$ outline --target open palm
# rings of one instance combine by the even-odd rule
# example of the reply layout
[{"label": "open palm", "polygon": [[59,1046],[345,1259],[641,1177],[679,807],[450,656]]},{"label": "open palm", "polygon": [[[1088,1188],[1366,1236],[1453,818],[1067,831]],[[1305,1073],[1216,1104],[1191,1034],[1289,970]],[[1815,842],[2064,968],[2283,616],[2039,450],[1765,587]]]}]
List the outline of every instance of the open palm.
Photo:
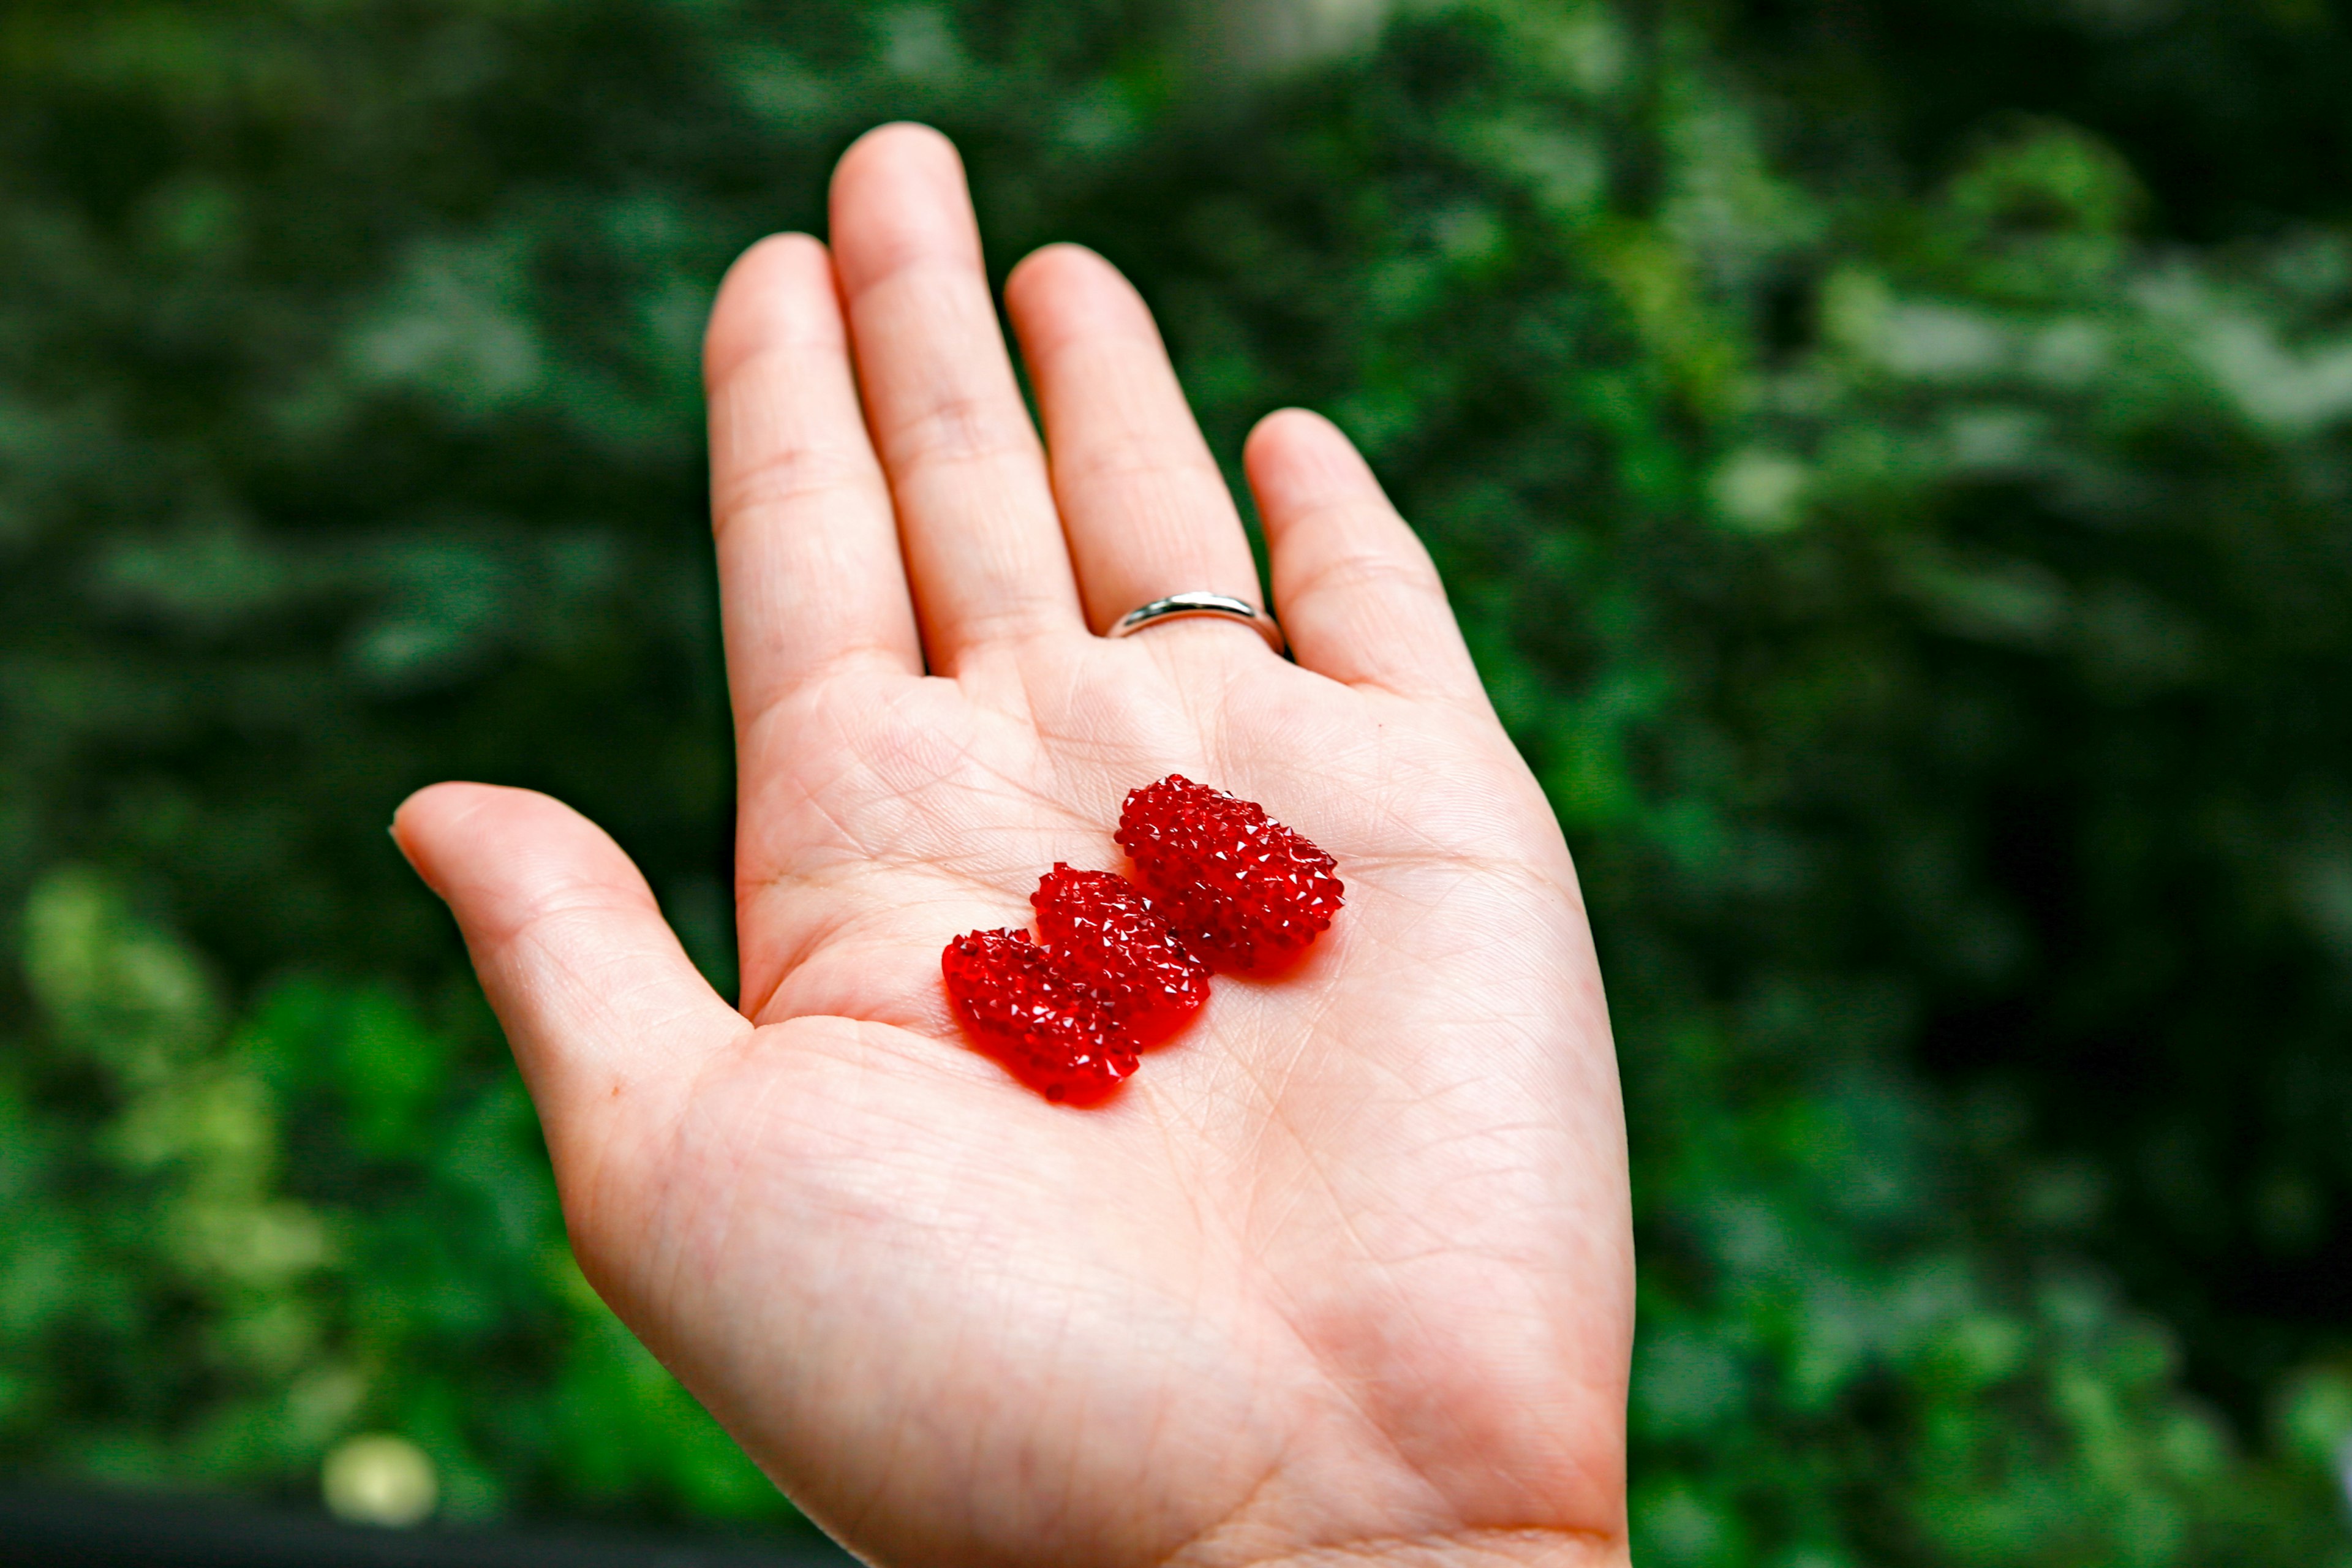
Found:
[{"label": "open palm", "polygon": [[[1006,288],[1053,455],[1033,431],[1002,343],[956,155],[935,133],[902,125],[872,133],[845,156],[834,185],[834,253],[796,236],[755,247],[724,285],[709,336],[715,516],[740,761],[740,1013],[698,978],[618,847],[566,807],[526,792],[441,784],[402,808],[401,842],[455,910],[540,1107],[580,1260],[604,1296],[816,1521],[874,1561],[904,1564],[1623,1561],[1622,1405],[1633,1309],[1622,1120],[1601,991],[1568,854],[1538,791],[1494,720],[1426,557],[1341,436],[1307,414],[1269,418],[1246,454],[1295,665],[1235,621],[1177,621],[1118,641],[1096,635],[1129,608],[1181,589],[1262,600],[1244,533],[1139,299],[1105,262],[1068,247],[1031,257]],[[1111,833],[1127,790],[1173,771],[1258,801],[1337,857],[1349,903],[1303,963],[1274,981],[1221,977],[1201,1016],[1103,1108],[1047,1105],[970,1047],[945,1005],[938,955],[958,931],[1027,921],[1027,894],[1053,861],[1123,869]]]}]

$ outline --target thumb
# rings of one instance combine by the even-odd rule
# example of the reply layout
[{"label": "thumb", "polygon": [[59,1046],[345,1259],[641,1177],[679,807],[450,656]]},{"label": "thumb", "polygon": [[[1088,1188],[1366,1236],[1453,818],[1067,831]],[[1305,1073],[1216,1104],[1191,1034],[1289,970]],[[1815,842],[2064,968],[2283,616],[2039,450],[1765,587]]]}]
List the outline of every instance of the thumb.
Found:
[{"label": "thumb", "polygon": [[485,992],[503,1026],[536,1105],[559,1173],[566,1169],[568,1151],[593,1141],[615,1113],[665,1120],[703,1059],[752,1028],[698,973],[665,921],[642,874],[606,834],[570,807],[536,792],[470,784],[441,784],[418,792],[398,808],[393,834],[414,868],[455,913]]}]

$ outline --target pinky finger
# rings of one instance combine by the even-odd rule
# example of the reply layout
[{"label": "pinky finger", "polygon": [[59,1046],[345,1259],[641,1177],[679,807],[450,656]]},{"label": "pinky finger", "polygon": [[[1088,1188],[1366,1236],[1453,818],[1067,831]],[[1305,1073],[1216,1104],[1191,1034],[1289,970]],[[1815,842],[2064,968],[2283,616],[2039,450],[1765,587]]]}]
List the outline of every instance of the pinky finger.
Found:
[{"label": "pinky finger", "polygon": [[1434,566],[1421,542],[1391,505],[1369,467],[1342,432],[1318,414],[1289,408],[1261,420],[1245,447],[1244,465],[1270,546],[1273,594],[1279,619],[1301,665],[1347,684],[1375,687],[1405,696],[1484,702],[1483,689]]}]

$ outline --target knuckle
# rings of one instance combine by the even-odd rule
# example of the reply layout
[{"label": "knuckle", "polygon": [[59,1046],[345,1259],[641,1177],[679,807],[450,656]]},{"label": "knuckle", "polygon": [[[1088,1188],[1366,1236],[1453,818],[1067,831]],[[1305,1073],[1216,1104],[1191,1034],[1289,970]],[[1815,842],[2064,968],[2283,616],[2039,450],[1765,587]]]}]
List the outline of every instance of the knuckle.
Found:
[{"label": "knuckle", "polygon": [[1076,452],[1057,459],[1056,466],[1066,481],[1087,487],[1129,490],[1181,487],[1188,490],[1212,484],[1223,495],[1223,479],[1204,458],[1120,447],[1104,450]]},{"label": "knuckle", "polygon": [[723,530],[730,521],[746,515],[785,508],[814,499],[868,488],[874,478],[869,465],[847,448],[817,445],[784,446],[726,476],[714,494],[714,527]]},{"label": "knuckle", "polygon": [[1366,593],[1417,598],[1442,598],[1442,589],[1432,566],[1425,558],[1374,550],[1351,550],[1335,552],[1307,566],[1294,591],[1308,594]]},{"label": "knuckle", "polygon": [[970,388],[939,394],[913,412],[890,432],[889,446],[894,461],[908,465],[973,462],[1029,455],[1035,450],[1034,437],[1024,417],[1013,416],[997,398]]}]

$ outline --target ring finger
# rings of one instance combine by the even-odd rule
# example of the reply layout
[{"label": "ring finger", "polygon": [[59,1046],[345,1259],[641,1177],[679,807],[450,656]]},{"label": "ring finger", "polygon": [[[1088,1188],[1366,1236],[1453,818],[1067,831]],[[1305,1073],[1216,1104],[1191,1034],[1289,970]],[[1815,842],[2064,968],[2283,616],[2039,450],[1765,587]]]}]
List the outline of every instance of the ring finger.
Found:
[{"label": "ring finger", "polygon": [[1017,268],[1006,284],[1005,300],[1031,374],[1045,429],[1054,489],[1090,626],[1106,633],[1126,614],[1169,595],[1202,590],[1265,605],[1250,549],[1231,495],[1190,412],[1146,305],[1111,265],[1082,247],[1055,246],[1032,255]]}]

